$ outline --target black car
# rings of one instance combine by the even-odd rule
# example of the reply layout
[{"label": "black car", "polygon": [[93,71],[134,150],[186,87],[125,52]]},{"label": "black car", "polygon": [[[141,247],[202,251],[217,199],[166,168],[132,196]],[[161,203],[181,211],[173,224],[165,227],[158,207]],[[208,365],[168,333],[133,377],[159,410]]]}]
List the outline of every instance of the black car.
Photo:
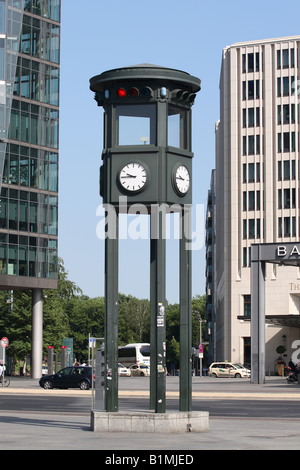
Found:
[{"label": "black car", "polygon": [[84,366],[74,366],[72,367],[67,367],[52,375],[48,375],[42,376],[39,382],[40,386],[45,389],[60,388],[64,389],[71,388],[79,388],[82,390],[89,390],[92,386],[92,367]]}]

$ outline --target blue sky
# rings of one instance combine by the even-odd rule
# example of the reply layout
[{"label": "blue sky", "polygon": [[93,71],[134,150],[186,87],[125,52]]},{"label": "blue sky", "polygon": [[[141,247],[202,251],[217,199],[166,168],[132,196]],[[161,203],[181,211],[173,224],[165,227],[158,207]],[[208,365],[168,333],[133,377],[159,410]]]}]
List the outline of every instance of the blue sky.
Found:
[{"label": "blue sky", "polygon": [[[59,254],[63,259],[70,278],[90,297],[102,296],[104,292],[104,242],[97,237],[96,229],[100,219],[97,213],[101,200],[99,193],[99,168],[101,164],[102,142],[102,108],[98,108],[89,87],[89,79],[107,70],[135,64],[148,63],[182,70],[201,79],[202,86],[193,108],[193,204],[205,209],[211,174],[214,167],[215,149],[214,133],[215,123],[219,118],[219,75],[223,48],[236,42],[299,35],[300,2],[292,2],[288,7],[282,2],[269,0],[245,2],[238,0],[217,1],[187,0],[155,0],[148,2],[133,0],[122,1],[88,0],[84,2],[77,0],[62,0],[60,118],[60,181],[59,204]],[[149,240],[120,240],[120,256],[119,291],[140,298],[149,298]],[[167,298],[171,303],[178,302],[178,240],[169,240],[167,244]],[[205,248],[202,242],[200,250],[193,250],[193,295],[205,294]]]}]

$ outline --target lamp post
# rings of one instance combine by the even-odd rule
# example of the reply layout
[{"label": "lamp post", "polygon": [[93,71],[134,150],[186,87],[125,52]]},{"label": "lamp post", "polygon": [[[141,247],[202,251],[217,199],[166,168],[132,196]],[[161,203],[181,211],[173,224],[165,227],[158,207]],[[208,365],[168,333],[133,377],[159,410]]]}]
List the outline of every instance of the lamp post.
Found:
[{"label": "lamp post", "polygon": [[[199,320],[199,342],[201,346],[202,344],[202,323],[206,323],[206,321],[204,318],[203,320],[199,311],[194,310],[193,313],[194,315],[198,322]],[[202,376],[202,372],[203,366],[202,368],[203,363],[202,361],[202,357],[200,357],[200,352],[199,352],[200,370],[200,379]]]}]

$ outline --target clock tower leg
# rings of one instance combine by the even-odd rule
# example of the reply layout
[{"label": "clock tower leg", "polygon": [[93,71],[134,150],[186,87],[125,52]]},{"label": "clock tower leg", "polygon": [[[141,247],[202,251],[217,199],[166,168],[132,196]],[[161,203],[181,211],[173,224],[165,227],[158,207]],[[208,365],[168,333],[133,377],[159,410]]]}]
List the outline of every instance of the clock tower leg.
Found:
[{"label": "clock tower leg", "polygon": [[105,241],[105,337],[106,341],[105,346],[105,371],[104,386],[105,408],[107,412],[118,412],[118,241],[118,215],[115,216],[115,238],[108,236]]},{"label": "clock tower leg", "polygon": [[156,413],[165,413],[166,409],[166,318],[165,310],[166,304],[166,294],[165,290],[166,282],[166,243],[164,231],[165,223],[165,214],[158,209],[151,212],[151,251],[150,256],[151,260],[150,269],[150,298],[151,320],[151,356],[150,360],[151,366],[150,375],[150,408],[155,410]]},{"label": "clock tower leg", "polygon": [[182,206],[181,223],[180,254],[180,403],[179,407],[180,411],[192,411],[192,379],[191,375],[192,371],[192,358],[191,354],[192,350],[192,314],[191,307],[192,295],[191,290],[192,268],[191,262],[192,260],[191,251],[188,246],[188,243],[191,243],[192,218],[191,207]]}]

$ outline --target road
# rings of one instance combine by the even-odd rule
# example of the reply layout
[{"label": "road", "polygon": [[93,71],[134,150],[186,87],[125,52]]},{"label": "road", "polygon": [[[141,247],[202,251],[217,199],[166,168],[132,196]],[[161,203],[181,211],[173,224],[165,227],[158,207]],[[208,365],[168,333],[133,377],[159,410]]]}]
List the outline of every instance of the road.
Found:
[{"label": "road", "polygon": [[[209,433],[164,434],[160,433],[92,433],[90,427],[91,392],[76,390],[42,390],[36,381],[20,378],[12,378],[10,388],[0,388],[0,432],[2,448],[6,450],[61,450],[102,450],[104,458],[114,455],[116,450],[127,452],[134,448],[132,453],[142,450],[142,455],[146,455],[145,450],[153,454],[165,451],[169,454],[179,452],[192,454],[198,467],[203,461],[203,450],[300,450],[300,386],[296,385],[288,386],[283,378],[268,379],[265,385],[251,385],[248,380],[214,379],[193,377],[193,405],[195,410],[210,411]],[[132,410],[141,409],[148,410],[149,396],[149,378],[121,378],[119,384],[119,408]],[[167,412],[171,409],[178,410],[178,378],[167,377]]]},{"label": "road", "polygon": [[[193,411],[208,411],[211,417],[240,417],[263,418],[276,418],[287,419],[300,418],[300,387],[296,385],[288,385],[281,377],[268,382],[266,386],[251,385],[248,380],[239,379],[215,379],[194,377],[193,382]],[[57,413],[88,414],[91,409],[91,392],[85,392],[78,390],[54,390],[46,391],[36,385],[30,388],[21,388],[22,383],[12,378],[11,387],[0,391],[0,411],[11,411]],[[149,379],[140,377],[126,379],[121,377],[119,381],[119,410],[148,410],[149,404]],[[178,378],[167,378],[167,411],[179,410],[178,389]]]}]

